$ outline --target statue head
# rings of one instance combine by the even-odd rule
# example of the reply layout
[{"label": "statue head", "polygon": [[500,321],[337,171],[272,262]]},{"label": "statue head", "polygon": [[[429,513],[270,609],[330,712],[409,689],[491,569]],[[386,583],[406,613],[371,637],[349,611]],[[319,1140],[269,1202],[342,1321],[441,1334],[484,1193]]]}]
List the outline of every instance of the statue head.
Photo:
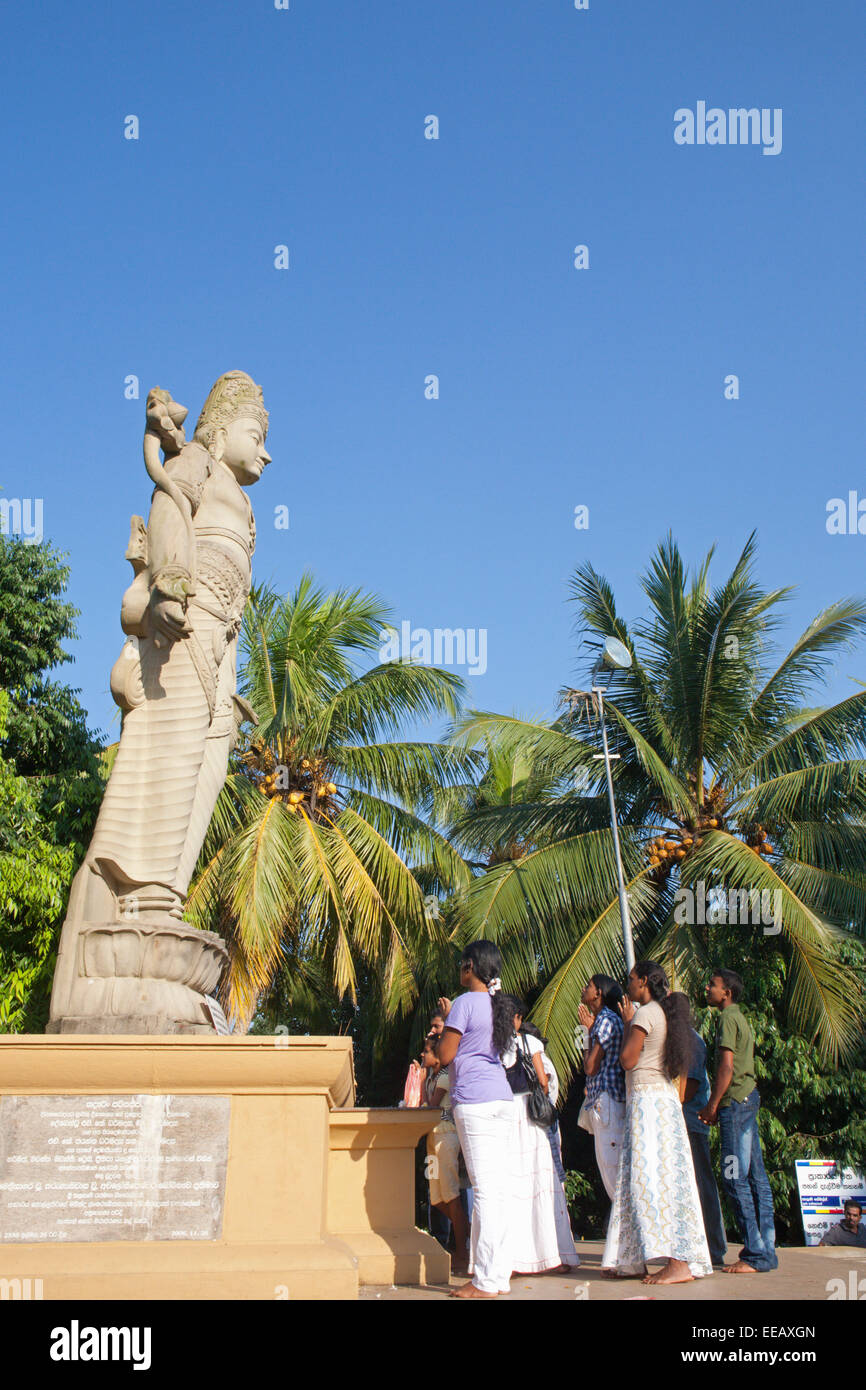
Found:
[{"label": "statue head", "polygon": [[256,482],[271,459],[264,446],[268,425],[268,414],[264,407],[262,389],[243,371],[233,371],[224,374],[216,381],[202,409],[194,434],[195,440],[204,445],[216,460],[225,464],[242,485]]}]

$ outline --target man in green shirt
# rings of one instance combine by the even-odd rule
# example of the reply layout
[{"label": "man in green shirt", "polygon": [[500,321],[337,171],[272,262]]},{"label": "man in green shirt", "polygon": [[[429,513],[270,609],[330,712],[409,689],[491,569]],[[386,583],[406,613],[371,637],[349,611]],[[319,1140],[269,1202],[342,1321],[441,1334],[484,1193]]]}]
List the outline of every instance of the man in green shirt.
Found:
[{"label": "man in green shirt", "polygon": [[715,1054],[717,1074],[725,1052],[731,1052],[731,1072],[729,1085],[722,1093],[718,1103],[720,1109],[734,1101],[744,1102],[754,1089],[756,1084],[754,1069],[754,1036],[750,1026],[737,1003],[731,1002],[726,1004],[722,1001],[729,997],[729,990],[722,991],[723,981],[716,976],[722,1000],[717,1006],[721,1011],[716,1037]]},{"label": "man in green shirt", "polygon": [[754,1034],[738,1003],[743,991],[743,981],[735,971],[717,967],[712,972],[706,995],[708,1004],[721,1012],[716,1039],[716,1071],[709,1101],[698,1115],[707,1125],[719,1123],[720,1128],[723,1184],[736,1216],[743,1242],[738,1261],[723,1268],[726,1273],[767,1272],[779,1266],[775,1246],[774,1214],[771,1189],[764,1165],[757,1122],[760,1099],[755,1083],[754,1060]]}]

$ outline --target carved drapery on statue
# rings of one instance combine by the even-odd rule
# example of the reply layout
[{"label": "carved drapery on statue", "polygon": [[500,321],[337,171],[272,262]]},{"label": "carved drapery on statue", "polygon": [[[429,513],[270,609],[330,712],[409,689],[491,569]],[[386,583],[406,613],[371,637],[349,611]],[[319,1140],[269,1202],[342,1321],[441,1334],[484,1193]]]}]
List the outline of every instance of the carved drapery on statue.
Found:
[{"label": "carved drapery on statue", "polygon": [[250,583],[255,534],[253,515],[243,487],[255,482],[270,459],[264,448],[268,420],[260,388],[243,372],[220,376],[207,399],[190,443],[181,429],[187,412],[158,387],[148,395],[144,452],[146,468],[155,485],[149,520],[133,516],[128,556],[136,576],[123,598],[120,621],[128,639],[111,673],[111,692],[124,713],[119,747],[87,856],[73,884],[57,962],[48,1031],[159,1033],[214,1031],[205,997],[216,993],[227,955],[221,939],[182,922],[184,901],[241,722],[255,714],[235,693],[237,639]]}]

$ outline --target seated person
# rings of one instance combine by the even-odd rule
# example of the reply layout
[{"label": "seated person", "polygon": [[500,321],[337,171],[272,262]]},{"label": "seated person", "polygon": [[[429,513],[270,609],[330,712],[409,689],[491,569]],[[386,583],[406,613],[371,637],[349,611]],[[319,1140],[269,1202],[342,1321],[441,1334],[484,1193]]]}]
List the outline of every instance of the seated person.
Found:
[{"label": "seated person", "polygon": [[828,1230],[819,1242],[820,1246],[853,1246],[866,1248],[866,1230],[861,1225],[862,1207],[860,1201],[849,1199],[844,1202],[844,1219]]}]

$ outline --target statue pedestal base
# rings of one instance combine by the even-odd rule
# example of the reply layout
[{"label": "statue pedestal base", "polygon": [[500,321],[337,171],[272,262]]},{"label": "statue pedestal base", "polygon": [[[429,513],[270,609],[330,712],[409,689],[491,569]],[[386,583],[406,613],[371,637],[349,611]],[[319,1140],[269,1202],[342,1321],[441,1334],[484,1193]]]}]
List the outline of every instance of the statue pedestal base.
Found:
[{"label": "statue pedestal base", "polygon": [[344,1038],[58,1035],[0,1035],[0,1263],[6,1280],[40,1280],[44,1299],[256,1299],[355,1298],[361,1283],[447,1282],[451,1262],[437,1242],[414,1227],[414,1150],[439,1115],[429,1111],[350,1109],[354,1097],[351,1040]]},{"label": "statue pedestal base", "polygon": [[52,996],[52,1017],[45,1032],[53,1034],[159,1035],[179,1034],[208,1035],[216,1031],[206,1007],[206,996],[215,994],[229,957],[221,937],[172,919],[168,913],[143,913],[140,919],[80,927],[71,950],[73,970],[62,991],[62,1008]]},{"label": "statue pedestal base", "polygon": [[[440,1119],[440,1111],[365,1109],[331,1111],[328,1213],[328,1229],[337,1231],[357,1259],[360,1284],[397,1284],[448,1283],[451,1259],[437,1241],[419,1248],[414,1220],[415,1200],[414,1150],[419,1138]],[[407,1148],[411,1148],[411,1161],[407,1163]]]}]

